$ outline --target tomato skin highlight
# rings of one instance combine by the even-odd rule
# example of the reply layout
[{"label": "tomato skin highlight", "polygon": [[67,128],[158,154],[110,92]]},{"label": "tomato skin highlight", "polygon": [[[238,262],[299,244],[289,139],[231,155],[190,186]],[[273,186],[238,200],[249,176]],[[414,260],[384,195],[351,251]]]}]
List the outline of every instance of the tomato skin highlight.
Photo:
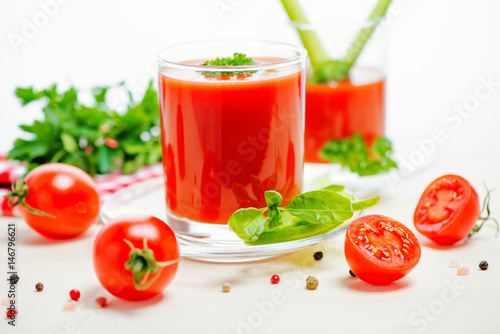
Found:
[{"label": "tomato skin highlight", "polygon": [[157,262],[165,262],[179,259],[180,255],[177,241],[174,233],[168,225],[159,219],[151,216],[141,215],[126,215],[113,219],[101,229],[94,242],[93,261],[95,272],[102,286],[113,295],[120,298],[132,301],[146,300],[163,292],[173,279],[177,271],[178,262],[164,267],[159,267],[157,271],[148,277],[147,281],[157,279],[147,290],[139,290],[135,288],[133,275],[131,271],[125,268],[125,264],[129,261],[131,249],[123,239],[129,240],[137,248],[142,249],[144,240],[146,237],[148,248],[152,251]]},{"label": "tomato skin highlight", "polygon": [[25,181],[28,187],[25,203],[34,208],[53,216],[49,217],[39,215],[31,212],[23,206],[19,206],[21,215],[29,226],[43,236],[54,239],[67,239],[75,237],[83,233],[97,220],[100,206],[100,198],[94,181],[89,175],[79,168],[70,165],[59,163],[50,163],[35,168],[26,176]]},{"label": "tomato skin highlight", "polygon": [[[357,219],[348,226],[344,247],[346,259],[350,268],[355,275],[362,280],[368,283],[376,285],[384,285],[400,279],[405,276],[416,266],[420,259],[421,253],[421,248],[418,240],[414,234],[403,224],[389,217],[381,215],[369,215]],[[405,252],[403,246],[406,242],[409,245]],[[384,252],[389,255],[386,258]],[[377,256],[374,254],[382,254]]]},{"label": "tomato skin highlight", "polygon": [[[433,181],[424,191],[416,207],[414,214],[414,223],[416,228],[419,232],[435,242],[442,245],[451,245],[467,237],[475,225],[480,215],[480,205],[479,198],[475,190],[468,181],[457,175],[444,175]],[[445,192],[450,192],[453,196],[446,197]]]}]

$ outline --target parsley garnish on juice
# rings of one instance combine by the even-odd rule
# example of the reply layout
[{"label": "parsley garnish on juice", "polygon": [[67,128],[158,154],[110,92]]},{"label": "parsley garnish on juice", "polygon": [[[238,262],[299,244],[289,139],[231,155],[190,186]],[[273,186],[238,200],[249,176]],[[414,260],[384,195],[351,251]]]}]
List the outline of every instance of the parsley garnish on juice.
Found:
[{"label": "parsley garnish on juice", "polygon": [[342,225],[353,216],[354,212],[371,207],[378,203],[379,197],[353,202],[350,195],[342,192],[343,186],[331,186],[325,188],[300,194],[291,200],[287,206],[281,208],[282,197],[277,191],[265,191],[265,197],[267,206],[263,208],[245,208],[237,210],[229,219],[228,224],[234,233],[248,245],[260,245],[292,241],[326,233]]},{"label": "parsley garnish on juice", "polygon": [[[232,59],[231,57],[223,58],[218,58],[218,57],[214,60],[208,60],[201,66],[216,66],[221,67],[228,66],[226,67],[237,66],[247,66],[256,65],[257,63],[252,60],[252,58],[247,57],[246,54],[240,53],[234,53]],[[202,74],[209,76],[232,75],[248,75],[256,71],[206,71]]]}]

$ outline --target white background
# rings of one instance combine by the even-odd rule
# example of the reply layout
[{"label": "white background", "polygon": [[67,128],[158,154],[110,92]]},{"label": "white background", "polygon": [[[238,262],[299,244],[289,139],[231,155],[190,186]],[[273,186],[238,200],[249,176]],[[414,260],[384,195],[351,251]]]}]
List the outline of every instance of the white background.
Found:
[{"label": "white background", "polygon": [[[0,0],[0,152],[8,152],[15,138],[23,135],[17,126],[22,123],[28,123],[41,115],[38,105],[23,109],[13,94],[15,87],[31,85],[41,89],[55,82],[64,87],[71,84],[84,91],[96,85],[112,84],[124,80],[138,95],[155,71],[155,54],[160,48],[174,43],[211,38],[238,37],[275,39],[299,44],[297,36],[289,25],[279,0],[125,0],[102,1],[92,0],[32,0],[14,1]],[[429,150],[435,146],[442,156],[461,155],[468,157],[499,152],[500,144],[500,40],[500,0],[394,0],[390,19],[385,28],[388,32],[387,72],[388,76],[387,133],[394,141],[425,141]],[[311,20],[341,17],[354,6],[363,17],[371,10],[376,0],[336,1],[307,0],[307,7]],[[499,83],[486,98],[480,100],[473,97],[478,88],[482,94],[489,93],[480,81],[480,77]],[[469,103],[472,111],[461,115],[447,111],[462,103]],[[436,127],[442,129],[444,141],[433,145],[428,141]],[[14,36],[25,39],[20,44],[12,43]],[[25,31],[30,23],[35,25],[35,30]],[[217,11],[215,5],[224,6],[225,11]]]}]

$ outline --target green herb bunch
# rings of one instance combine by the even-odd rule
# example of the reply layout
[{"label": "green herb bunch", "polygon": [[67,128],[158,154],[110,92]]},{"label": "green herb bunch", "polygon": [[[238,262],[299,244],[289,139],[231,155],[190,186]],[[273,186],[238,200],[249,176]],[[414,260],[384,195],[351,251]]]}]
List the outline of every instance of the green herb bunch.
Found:
[{"label": "green herb bunch", "polygon": [[[207,60],[202,66],[244,66],[256,65],[257,63],[253,61],[253,59],[246,56],[246,54],[240,53],[234,53],[232,59],[231,57],[223,58],[218,57],[214,60]],[[254,73],[256,71],[206,71],[202,74],[213,76],[224,75],[234,75]]]},{"label": "green herb bunch", "polygon": [[391,141],[384,137],[377,138],[369,148],[360,134],[354,134],[353,136],[339,140],[331,140],[325,145],[320,153],[321,157],[328,160],[333,163],[339,163],[344,167],[348,168],[351,172],[356,173],[361,176],[374,175],[387,172],[393,168],[397,169],[398,165],[392,158],[393,149]]},{"label": "green herb bunch", "polygon": [[19,126],[22,130],[32,135],[32,139],[17,139],[7,158],[27,162],[29,170],[48,162],[60,162],[77,166],[91,175],[120,171],[124,173],[132,173],[142,166],[153,164],[161,160],[161,146],[159,140],[159,118],[158,95],[150,83],[140,103],[134,103],[131,92],[128,91],[127,111],[120,113],[110,108],[105,98],[110,87],[96,87],[92,91],[95,102],[91,107],[79,102],[77,90],[73,87],[63,92],[59,92],[56,85],[36,92],[33,88],[17,88],[16,93],[23,105],[40,100],[44,103],[42,120],[35,120],[33,124]]}]

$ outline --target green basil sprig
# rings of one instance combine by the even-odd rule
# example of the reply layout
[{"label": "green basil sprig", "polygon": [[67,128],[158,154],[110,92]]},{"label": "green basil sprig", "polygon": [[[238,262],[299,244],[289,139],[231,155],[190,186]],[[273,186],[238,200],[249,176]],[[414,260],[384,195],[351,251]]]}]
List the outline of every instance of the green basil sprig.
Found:
[{"label": "green basil sprig", "polygon": [[352,196],[343,192],[343,186],[330,186],[320,190],[310,191],[297,196],[285,207],[280,207],[283,198],[277,191],[266,191],[265,196],[267,207],[258,209],[252,207],[237,210],[229,219],[228,224],[232,231],[247,244],[254,245],[277,243],[301,239],[325,233],[341,225],[352,217],[355,211],[362,210],[373,206],[379,202],[379,197],[360,201],[352,202]]}]

